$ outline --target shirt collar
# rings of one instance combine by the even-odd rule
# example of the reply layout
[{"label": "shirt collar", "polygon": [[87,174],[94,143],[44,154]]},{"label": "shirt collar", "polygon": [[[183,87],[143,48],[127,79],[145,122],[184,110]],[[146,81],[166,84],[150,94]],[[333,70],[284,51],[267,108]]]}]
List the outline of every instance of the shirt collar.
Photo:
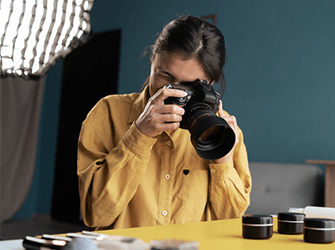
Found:
[{"label": "shirt collar", "polygon": [[131,123],[135,121],[143,111],[148,101],[149,97],[149,86],[147,85],[144,89],[138,96],[135,100],[132,106],[128,119],[128,123]]}]

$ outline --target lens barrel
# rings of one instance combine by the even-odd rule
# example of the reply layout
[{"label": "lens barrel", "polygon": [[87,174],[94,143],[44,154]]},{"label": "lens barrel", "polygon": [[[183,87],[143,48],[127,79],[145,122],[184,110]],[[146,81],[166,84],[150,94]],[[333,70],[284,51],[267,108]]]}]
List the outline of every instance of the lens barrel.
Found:
[{"label": "lens barrel", "polygon": [[235,143],[235,134],[233,130],[226,121],[222,118],[217,116],[214,112],[207,110],[201,110],[193,114],[190,120],[188,128],[191,134],[191,141],[199,156],[207,160],[214,160],[219,159],[223,157],[229,153],[233,147]]}]

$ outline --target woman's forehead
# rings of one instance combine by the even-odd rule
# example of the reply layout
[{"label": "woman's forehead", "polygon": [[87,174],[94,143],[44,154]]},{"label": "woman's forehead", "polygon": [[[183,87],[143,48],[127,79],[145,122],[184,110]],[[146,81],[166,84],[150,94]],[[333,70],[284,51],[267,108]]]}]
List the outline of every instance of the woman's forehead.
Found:
[{"label": "woman's forehead", "polygon": [[201,63],[200,63],[194,58],[186,58],[178,54],[174,53],[164,52],[159,52],[155,57],[153,61],[153,65],[155,69],[163,73],[183,81],[192,81],[198,79],[208,80],[204,69]]}]

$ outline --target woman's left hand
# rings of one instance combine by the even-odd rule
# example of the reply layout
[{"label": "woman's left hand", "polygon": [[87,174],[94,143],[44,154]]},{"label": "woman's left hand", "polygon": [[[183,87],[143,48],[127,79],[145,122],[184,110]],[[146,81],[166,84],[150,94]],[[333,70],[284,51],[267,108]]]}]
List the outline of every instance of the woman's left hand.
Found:
[{"label": "woman's left hand", "polygon": [[227,162],[232,156],[233,150],[238,142],[239,133],[237,123],[236,117],[231,115],[229,116],[225,115],[225,114],[222,108],[222,102],[220,101],[218,113],[220,117],[226,120],[226,121],[233,130],[235,134],[235,143],[233,147],[229,153],[223,157],[213,161],[216,163],[220,163]]}]

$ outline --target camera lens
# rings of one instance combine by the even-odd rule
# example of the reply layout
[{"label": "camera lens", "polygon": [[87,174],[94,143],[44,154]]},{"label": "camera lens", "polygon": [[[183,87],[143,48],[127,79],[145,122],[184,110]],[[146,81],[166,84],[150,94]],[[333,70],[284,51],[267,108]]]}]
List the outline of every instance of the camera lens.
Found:
[{"label": "camera lens", "polygon": [[202,134],[201,135],[198,140],[198,143],[208,144],[213,143],[217,140],[219,139],[217,135],[219,135],[223,133],[223,128],[221,127],[212,127],[208,129]]},{"label": "camera lens", "polygon": [[235,143],[235,134],[232,129],[224,119],[217,116],[212,112],[207,111],[209,110],[203,110],[193,115],[193,120],[192,124],[189,128],[191,135],[191,141],[199,156],[207,160],[214,160],[219,159],[223,157],[228,154],[233,147]]}]

